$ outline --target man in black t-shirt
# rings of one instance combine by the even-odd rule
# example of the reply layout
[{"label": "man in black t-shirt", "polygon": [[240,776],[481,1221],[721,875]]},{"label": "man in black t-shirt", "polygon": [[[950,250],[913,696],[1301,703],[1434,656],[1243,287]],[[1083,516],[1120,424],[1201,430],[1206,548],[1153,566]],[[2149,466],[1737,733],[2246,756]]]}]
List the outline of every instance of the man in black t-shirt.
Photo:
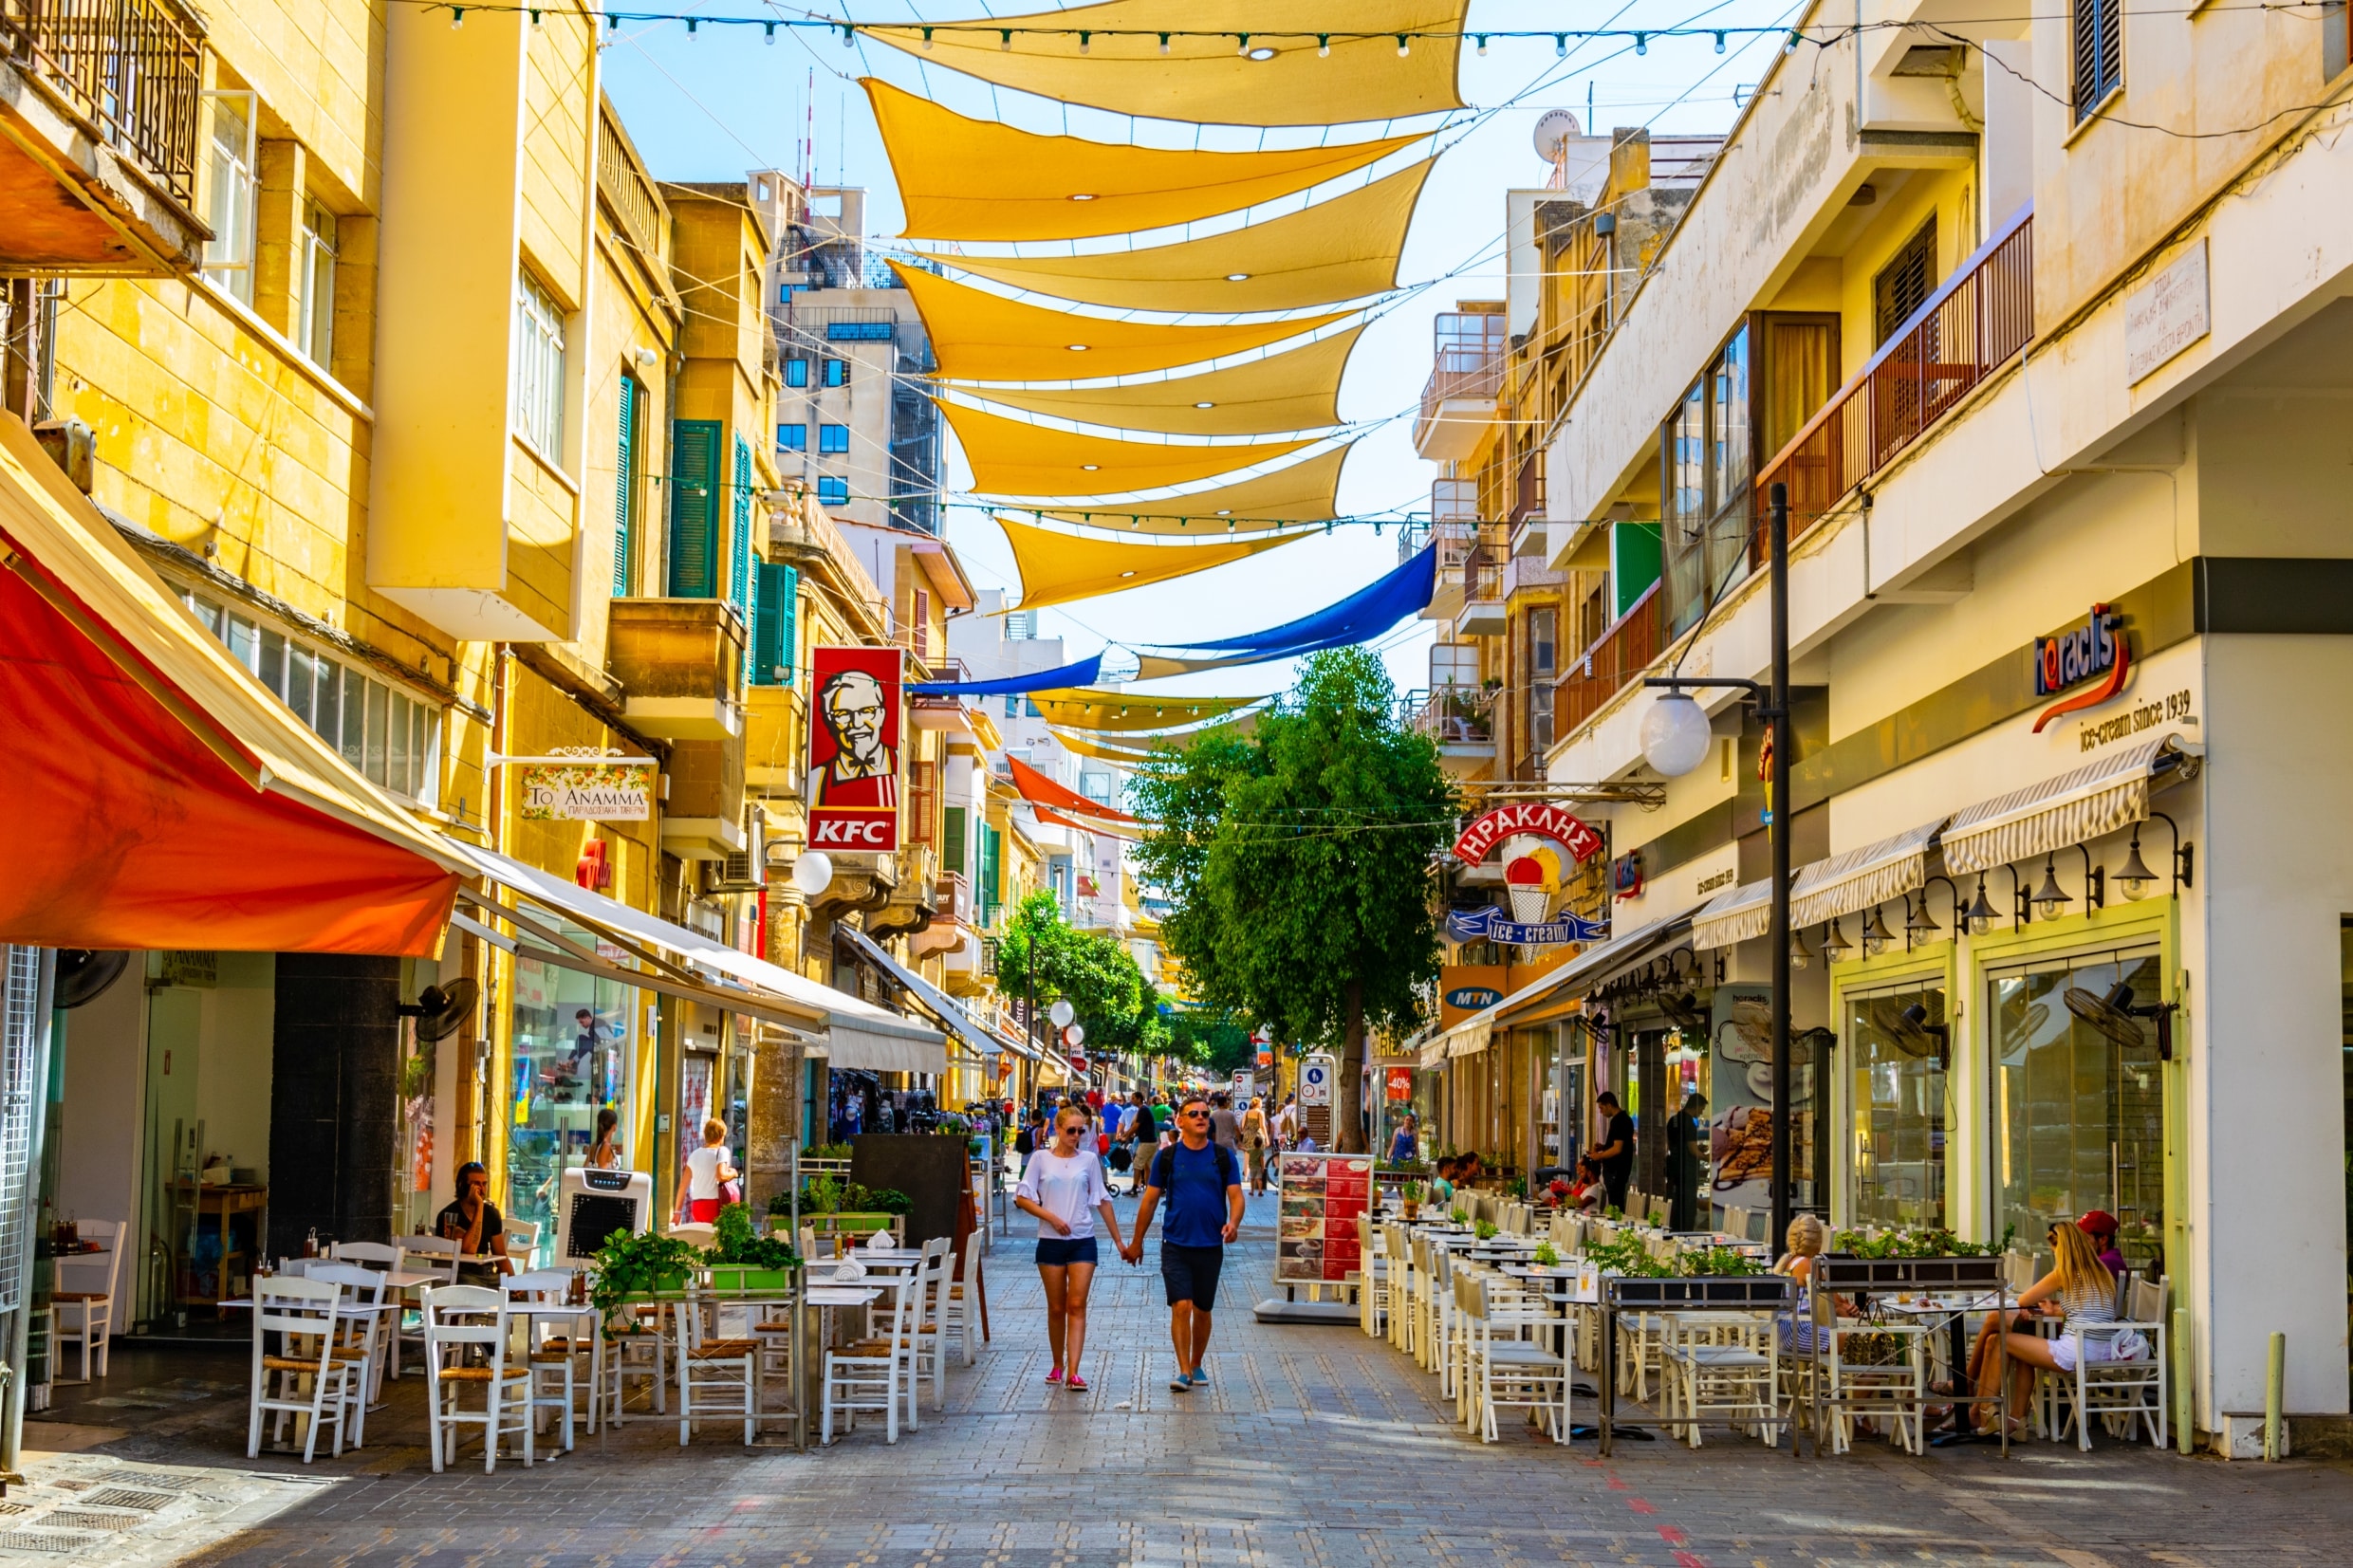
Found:
[{"label": "man in black t-shirt", "polygon": [[1604,1091],[1596,1097],[1596,1107],[1607,1114],[1606,1128],[1592,1157],[1597,1161],[1602,1175],[1606,1206],[1622,1211],[1635,1158],[1635,1124],[1632,1116],[1623,1111],[1614,1091]]},{"label": "man in black t-shirt", "polygon": [[434,1229],[437,1236],[459,1242],[461,1256],[496,1258],[495,1264],[460,1263],[459,1282],[470,1284],[494,1285],[498,1275],[514,1272],[507,1254],[502,1217],[496,1207],[486,1199],[489,1183],[486,1168],[478,1161],[462,1164],[456,1175],[458,1197],[437,1214]]}]

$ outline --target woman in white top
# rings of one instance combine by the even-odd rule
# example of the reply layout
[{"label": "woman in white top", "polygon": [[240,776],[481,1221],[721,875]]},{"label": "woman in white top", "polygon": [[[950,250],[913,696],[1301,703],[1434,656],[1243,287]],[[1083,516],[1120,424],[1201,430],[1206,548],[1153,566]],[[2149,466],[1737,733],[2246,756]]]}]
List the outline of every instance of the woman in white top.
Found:
[{"label": "woman in white top", "polygon": [[1054,1364],[1047,1381],[1084,1393],[1088,1386],[1081,1373],[1088,1296],[1097,1264],[1097,1215],[1116,1252],[1121,1245],[1112,1201],[1097,1153],[1082,1143],[1089,1120],[1084,1110],[1067,1106],[1057,1113],[1052,1144],[1031,1155],[1014,1197],[1017,1207],[1039,1220],[1036,1261],[1044,1283],[1048,1317],[1047,1333]]},{"label": "woman in white top", "polygon": [[710,1224],[716,1221],[722,1205],[721,1184],[735,1180],[737,1175],[725,1142],[727,1132],[724,1122],[713,1117],[703,1125],[703,1146],[687,1154],[680,1181],[686,1200],[682,1207],[690,1223]]},{"label": "woman in white top", "polygon": [[[2035,1370],[2040,1367],[2072,1376],[2079,1357],[2091,1362],[2141,1359],[2149,1354],[2148,1344],[2135,1330],[2100,1327],[2117,1322],[2115,1308],[2116,1280],[2100,1257],[2097,1244],[2072,1221],[2059,1220],[2049,1229],[2055,1262],[2051,1272],[2017,1296],[2018,1319],[2005,1328],[1998,1314],[1989,1314],[1970,1360],[1982,1423],[1990,1428],[2000,1391],[1996,1361],[2005,1358],[2014,1378],[2010,1410],[2019,1413],[2029,1409]],[[2058,1337],[2045,1338],[2031,1331],[2030,1316],[2063,1317],[2071,1327]],[[1989,1354],[1997,1337],[2005,1347],[2001,1358]],[[2023,1430],[2024,1420],[2012,1414],[2013,1427]]]}]

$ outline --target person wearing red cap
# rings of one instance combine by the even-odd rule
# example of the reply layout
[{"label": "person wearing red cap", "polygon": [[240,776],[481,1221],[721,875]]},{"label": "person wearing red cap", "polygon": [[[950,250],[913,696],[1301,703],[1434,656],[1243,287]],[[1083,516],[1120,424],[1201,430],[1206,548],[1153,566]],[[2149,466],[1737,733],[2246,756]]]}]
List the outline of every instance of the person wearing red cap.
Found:
[{"label": "person wearing red cap", "polygon": [[2119,1221],[2104,1210],[2093,1209],[2083,1214],[2077,1222],[2078,1227],[2093,1239],[2101,1261],[2113,1276],[2121,1276],[2125,1272],[2126,1264],[2117,1244]]}]

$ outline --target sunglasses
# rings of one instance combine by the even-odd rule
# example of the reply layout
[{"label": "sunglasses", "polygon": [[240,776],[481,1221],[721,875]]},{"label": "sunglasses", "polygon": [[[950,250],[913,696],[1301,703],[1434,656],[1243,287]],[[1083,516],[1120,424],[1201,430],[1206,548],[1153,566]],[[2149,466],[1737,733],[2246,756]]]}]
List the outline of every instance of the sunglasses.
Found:
[{"label": "sunglasses", "polygon": [[1181,1114],[1188,1118],[1195,1118],[1206,1119],[1211,1114],[1205,1110],[1188,1110]]}]

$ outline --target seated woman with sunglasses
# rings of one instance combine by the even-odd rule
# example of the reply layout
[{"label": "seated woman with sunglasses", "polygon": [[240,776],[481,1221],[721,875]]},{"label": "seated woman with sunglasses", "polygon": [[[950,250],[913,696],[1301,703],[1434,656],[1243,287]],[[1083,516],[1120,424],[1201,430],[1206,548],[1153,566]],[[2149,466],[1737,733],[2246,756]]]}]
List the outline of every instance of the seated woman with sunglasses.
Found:
[{"label": "seated woman with sunglasses", "polygon": [[[2054,1269],[2019,1295],[2017,1317],[2005,1328],[1998,1314],[1989,1314],[1973,1349],[1969,1371],[1981,1411],[1980,1424],[1990,1427],[2000,1390],[1992,1352],[1996,1337],[2001,1337],[2013,1378],[2010,1411],[2023,1412],[2029,1405],[2037,1367],[2073,1375],[2079,1356],[2092,1363],[2139,1359],[2150,1354],[2147,1342],[2136,1330],[2099,1327],[2116,1322],[2116,1278],[2101,1258],[2098,1244],[2072,1220],[2052,1224],[2048,1235],[2054,1250]],[[2078,1332],[2046,1339],[2033,1332],[2035,1317],[2064,1317]],[[2024,1429],[2024,1420],[2012,1414],[2013,1432]]]},{"label": "seated woman with sunglasses", "polygon": [[1047,1381],[1084,1393],[1088,1386],[1081,1373],[1086,1323],[1087,1301],[1098,1261],[1096,1216],[1118,1252],[1121,1245],[1112,1202],[1098,1153],[1082,1143],[1090,1119],[1084,1110],[1067,1106],[1057,1113],[1051,1144],[1031,1156],[1016,1190],[1015,1205],[1040,1221],[1035,1259],[1044,1283],[1048,1316],[1047,1332],[1053,1365]]}]

